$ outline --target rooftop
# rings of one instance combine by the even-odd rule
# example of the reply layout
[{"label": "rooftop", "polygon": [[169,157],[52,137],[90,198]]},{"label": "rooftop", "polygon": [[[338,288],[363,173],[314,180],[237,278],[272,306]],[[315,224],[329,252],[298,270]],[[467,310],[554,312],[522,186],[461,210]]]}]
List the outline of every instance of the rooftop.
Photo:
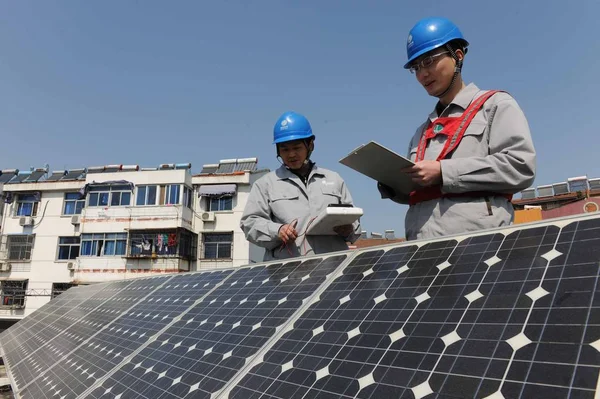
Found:
[{"label": "rooftop", "polygon": [[521,191],[520,197],[513,200],[514,204],[535,203],[541,203],[555,201],[569,200],[587,195],[589,196],[600,195],[600,178],[589,178],[586,176],[570,177],[566,181],[532,187]]},{"label": "rooftop", "polygon": [[[125,165],[121,164],[98,166],[93,166],[82,168],[50,171],[48,166],[41,168],[32,168],[26,171],[21,171],[17,169],[6,169],[0,170],[0,184],[14,184],[31,183],[77,181],[85,181],[87,176],[91,174],[104,173],[133,172],[140,171],[181,170],[179,169],[191,170],[191,163],[172,163],[170,164],[161,164],[156,167],[141,167],[138,165]],[[204,164],[201,171],[197,176],[225,174],[233,174],[258,171],[257,166],[258,158],[240,158],[238,159],[228,159],[222,160],[217,164]]]}]

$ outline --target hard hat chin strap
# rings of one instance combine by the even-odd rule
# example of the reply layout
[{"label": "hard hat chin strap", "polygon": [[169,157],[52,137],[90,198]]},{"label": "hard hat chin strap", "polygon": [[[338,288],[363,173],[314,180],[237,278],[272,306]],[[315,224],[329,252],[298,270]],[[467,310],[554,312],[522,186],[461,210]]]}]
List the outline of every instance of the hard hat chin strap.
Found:
[{"label": "hard hat chin strap", "polygon": [[451,45],[447,42],[446,47],[455,61],[456,63],[452,80],[451,81],[447,88],[440,94],[436,95],[437,98],[441,98],[447,94],[449,92],[456,81],[457,78],[460,74],[462,69],[463,61],[459,59]]}]

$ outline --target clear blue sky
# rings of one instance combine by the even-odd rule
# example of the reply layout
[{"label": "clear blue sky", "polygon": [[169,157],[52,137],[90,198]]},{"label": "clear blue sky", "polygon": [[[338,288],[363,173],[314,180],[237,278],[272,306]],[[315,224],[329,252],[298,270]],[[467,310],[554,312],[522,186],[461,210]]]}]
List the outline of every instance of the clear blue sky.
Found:
[{"label": "clear blue sky", "polygon": [[220,159],[257,156],[261,165],[273,169],[278,166],[271,143],[273,123],[283,111],[294,110],[308,115],[317,138],[314,158],[321,166],[338,171],[346,181],[358,206],[364,207],[363,227],[370,232],[391,228],[403,235],[405,207],[379,199],[374,182],[337,163],[340,158],[358,145],[373,139],[404,154],[413,131],[426,117],[436,103],[403,68],[407,31],[422,17],[436,15],[447,16],[460,26],[471,46],[465,62],[464,79],[483,88],[505,89],[514,95],[528,117],[538,154],[538,173],[535,185],[553,183],[577,175],[600,177],[599,162],[595,159],[600,149],[598,83],[600,65],[599,2],[595,0],[534,2],[520,0],[491,3],[484,1],[214,1],[3,1],[0,14],[0,168],[42,167],[46,162],[53,169],[121,163],[148,166],[174,162],[191,162],[195,171]]}]

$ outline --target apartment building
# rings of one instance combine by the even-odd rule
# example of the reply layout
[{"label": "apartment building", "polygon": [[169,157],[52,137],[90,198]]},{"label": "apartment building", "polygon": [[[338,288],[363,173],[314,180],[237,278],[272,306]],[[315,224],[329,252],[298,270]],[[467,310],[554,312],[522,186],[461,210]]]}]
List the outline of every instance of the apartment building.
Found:
[{"label": "apartment building", "polygon": [[247,242],[238,225],[252,184],[269,170],[257,170],[257,158],[223,160],[217,164],[204,165],[200,173],[193,175],[190,164],[162,164],[155,168],[141,168],[137,165],[110,165],[50,172],[45,168],[27,171],[5,170],[0,175],[3,210],[1,218],[0,261],[0,320],[15,320],[23,317],[74,285],[129,278],[147,274],[188,272],[200,269],[235,267],[262,259],[262,250]]}]

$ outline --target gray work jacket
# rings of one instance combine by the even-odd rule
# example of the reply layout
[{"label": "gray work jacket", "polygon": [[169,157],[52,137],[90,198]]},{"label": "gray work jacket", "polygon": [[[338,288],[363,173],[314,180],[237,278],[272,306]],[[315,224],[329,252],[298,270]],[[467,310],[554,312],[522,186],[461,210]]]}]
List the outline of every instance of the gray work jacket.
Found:
[{"label": "gray work jacket", "polygon": [[[457,148],[445,159],[441,160],[442,182],[442,193],[460,193],[481,191],[505,194],[514,194],[530,186],[535,179],[536,155],[527,119],[517,103],[508,93],[500,92],[489,98],[473,119]],[[489,204],[482,197],[449,197],[430,200],[410,206],[405,217],[406,240],[424,239],[504,226],[512,223],[514,219],[514,210],[510,201],[502,196],[489,197]],[[425,123],[418,128],[410,142],[408,152],[410,159],[415,161],[419,142],[428,125],[439,117],[451,117],[460,116],[473,100],[485,93],[472,83],[463,89],[440,115],[434,110]],[[424,160],[435,160],[443,149],[447,136],[439,134],[430,140],[424,156]],[[399,203],[408,204],[408,196],[396,195],[391,199]]]},{"label": "gray work jacket", "polygon": [[354,223],[354,233],[348,237],[334,236],[310,236],[302,235],[284,247],[278,235],[279,230],[282,225],[291,223],[294,219],[298,219],[296,230],[299,235],[304,233],[310,220],[318,215],[330,204],[353,204],[350,193],[341,177],[337,173],[314,166],[305,185],[299,177],[283,166],[267,174],[255,182],[251,190],[250,195],[242,216],[240,225],[248,241],[265,248],[264,261],[345,250],[349,249],[345,241],[354,242],[360,235],[360,221]]}]

